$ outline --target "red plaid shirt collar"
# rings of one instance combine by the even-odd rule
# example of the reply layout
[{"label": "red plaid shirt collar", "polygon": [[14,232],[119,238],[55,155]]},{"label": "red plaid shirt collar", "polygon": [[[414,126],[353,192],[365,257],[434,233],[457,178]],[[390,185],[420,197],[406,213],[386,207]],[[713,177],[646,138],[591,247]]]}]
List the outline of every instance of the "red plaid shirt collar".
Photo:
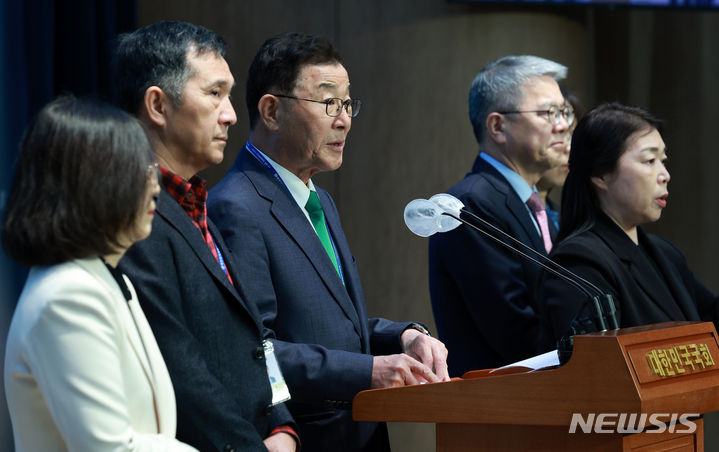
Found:
[{"label": "red plaid shirt collar", "polygon": [[232,285],[233,283],[232,279],[226,269],[223,257],[219,255],[219,251],[208,229],[206,202],[207,198],[206,181],[195,175],[188,181],[173,173],[160,165],[162,183],[168,192],[179,204],[184,210],[190,218],[195,226],[199,229],[204,240],[216,261],[222,265],[223,271]]},{"label": "red plaid shirt collar", "polygon": [[188,181],[161,166],[160,165],[162,183],[170,195],[178,202],[195,224],[202,232],[204,237],[208,234],[206,202],[207,198],[206,181],[196,175]]}]

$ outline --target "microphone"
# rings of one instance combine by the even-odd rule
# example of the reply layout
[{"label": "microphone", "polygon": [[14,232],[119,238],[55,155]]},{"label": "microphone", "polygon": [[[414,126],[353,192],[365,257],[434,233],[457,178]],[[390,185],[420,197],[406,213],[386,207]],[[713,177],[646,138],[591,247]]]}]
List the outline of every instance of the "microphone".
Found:
[{"label": "microphone", "polygon": [[[404,214],[405,222],[409,229],[418,236],[427,237],[439,232],[446,232],[464,224],[476,230],[497,243],[566,281],[588,297],[570,322],[570,334],[562,337],[558,342],[558,353],[560,365],[565,364],[571,356],[573,348],[573,336],[611,329],[617,329],[616,309],[612,295],[603,292],[597,286],[553,261],[547,256],[539,252],[465,208],[464,204],[452,195],[444,193],[435,195],[428,200],[422,199],[413,200],[406,206]],[[500,239],[466,218],[468,217],[497,233],[526,251],[521,250]]]},{"label": "microphone", "polygon": [[456,217],[460,217],[460,210],[464,207],[463,203],[453,196],[446,194],[437,194],[428,200],[424,199],[416,199],[407,204],[404,213],[405,223],[412,232],[422,237],[428,237],[438,232],[446,232],[454,229],[461,224],[461,220],[458,220],[449,215],[442,215],[446,213],[452,214]]}]

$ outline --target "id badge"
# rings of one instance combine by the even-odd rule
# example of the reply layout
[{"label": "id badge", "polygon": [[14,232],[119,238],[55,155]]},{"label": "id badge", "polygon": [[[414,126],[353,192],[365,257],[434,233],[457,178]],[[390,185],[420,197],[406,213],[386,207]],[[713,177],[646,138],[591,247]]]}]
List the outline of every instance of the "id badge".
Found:
[{"label": "id badge", "polygon": [[278,362],[274,353],[274,346],[270,340],[264,340],[263,343],[266,365],[272,392],[272,405],[276,405],[290,399],[291,395],[281,372]]}]

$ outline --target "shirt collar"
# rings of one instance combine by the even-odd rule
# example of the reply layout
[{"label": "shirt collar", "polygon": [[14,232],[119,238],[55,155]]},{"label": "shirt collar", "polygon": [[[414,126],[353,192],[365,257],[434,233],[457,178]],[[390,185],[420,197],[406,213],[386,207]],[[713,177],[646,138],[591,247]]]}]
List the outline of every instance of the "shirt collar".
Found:
[{"label": "shirt collar", "polygon": [[515,192],[519,197],[523,203],[526,203],[529,198],[536,190],[536,188],[531,186],[517,173],[488,154],[481,152],[480,157],[495,168],[509,183]]},{"label": "shirt collar", "polygon": [[173,197],[193,220],[201,224],[205,221],[207,192],[206,187],[206,181],[199,176],[195,175],[188,181],[160,165],[162,184],[166,189],[169,194]]},{"label": "shirt collar", "polygon": [[267,161],[275,170],[289,191],[295,201],[303,210],[310,196],[310,191],[315,191],[314,185],[311,179],[309,180],[307,185],[297,176],[273,160],[256,147],[255,148]]},{"label": "shirt collar", "polygon": [[171,192],[172,196],[180,202],[184,199],[189,192],[200,193],[204,191],[206,196],[206,181],[199,176],[195,175],[188,181],[162,166],[160,166],[162,184]]}]

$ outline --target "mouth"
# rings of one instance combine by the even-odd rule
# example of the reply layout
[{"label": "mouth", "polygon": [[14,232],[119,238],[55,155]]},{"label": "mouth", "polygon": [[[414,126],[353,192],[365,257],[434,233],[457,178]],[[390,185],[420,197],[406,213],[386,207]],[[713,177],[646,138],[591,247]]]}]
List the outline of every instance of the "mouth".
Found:
[{"label": "mouth", "polygon": [[220,141],[226,143],[228,139],[228,137],[226,136],[220,136],[218,137],[214,137],[213,140],[218,141]]},{"label": "mouth", "polygon": [[657,198],[656,199],[657,204],[661,207],[663,208],[666,207],[667,203],[668,193],[665,194]]},{"label": "mouth", "polygon": [[342,152],[344,145],[345,141],[333,141],[335,142],[330,142],[326,144],[331,149],[336,152]]}]

